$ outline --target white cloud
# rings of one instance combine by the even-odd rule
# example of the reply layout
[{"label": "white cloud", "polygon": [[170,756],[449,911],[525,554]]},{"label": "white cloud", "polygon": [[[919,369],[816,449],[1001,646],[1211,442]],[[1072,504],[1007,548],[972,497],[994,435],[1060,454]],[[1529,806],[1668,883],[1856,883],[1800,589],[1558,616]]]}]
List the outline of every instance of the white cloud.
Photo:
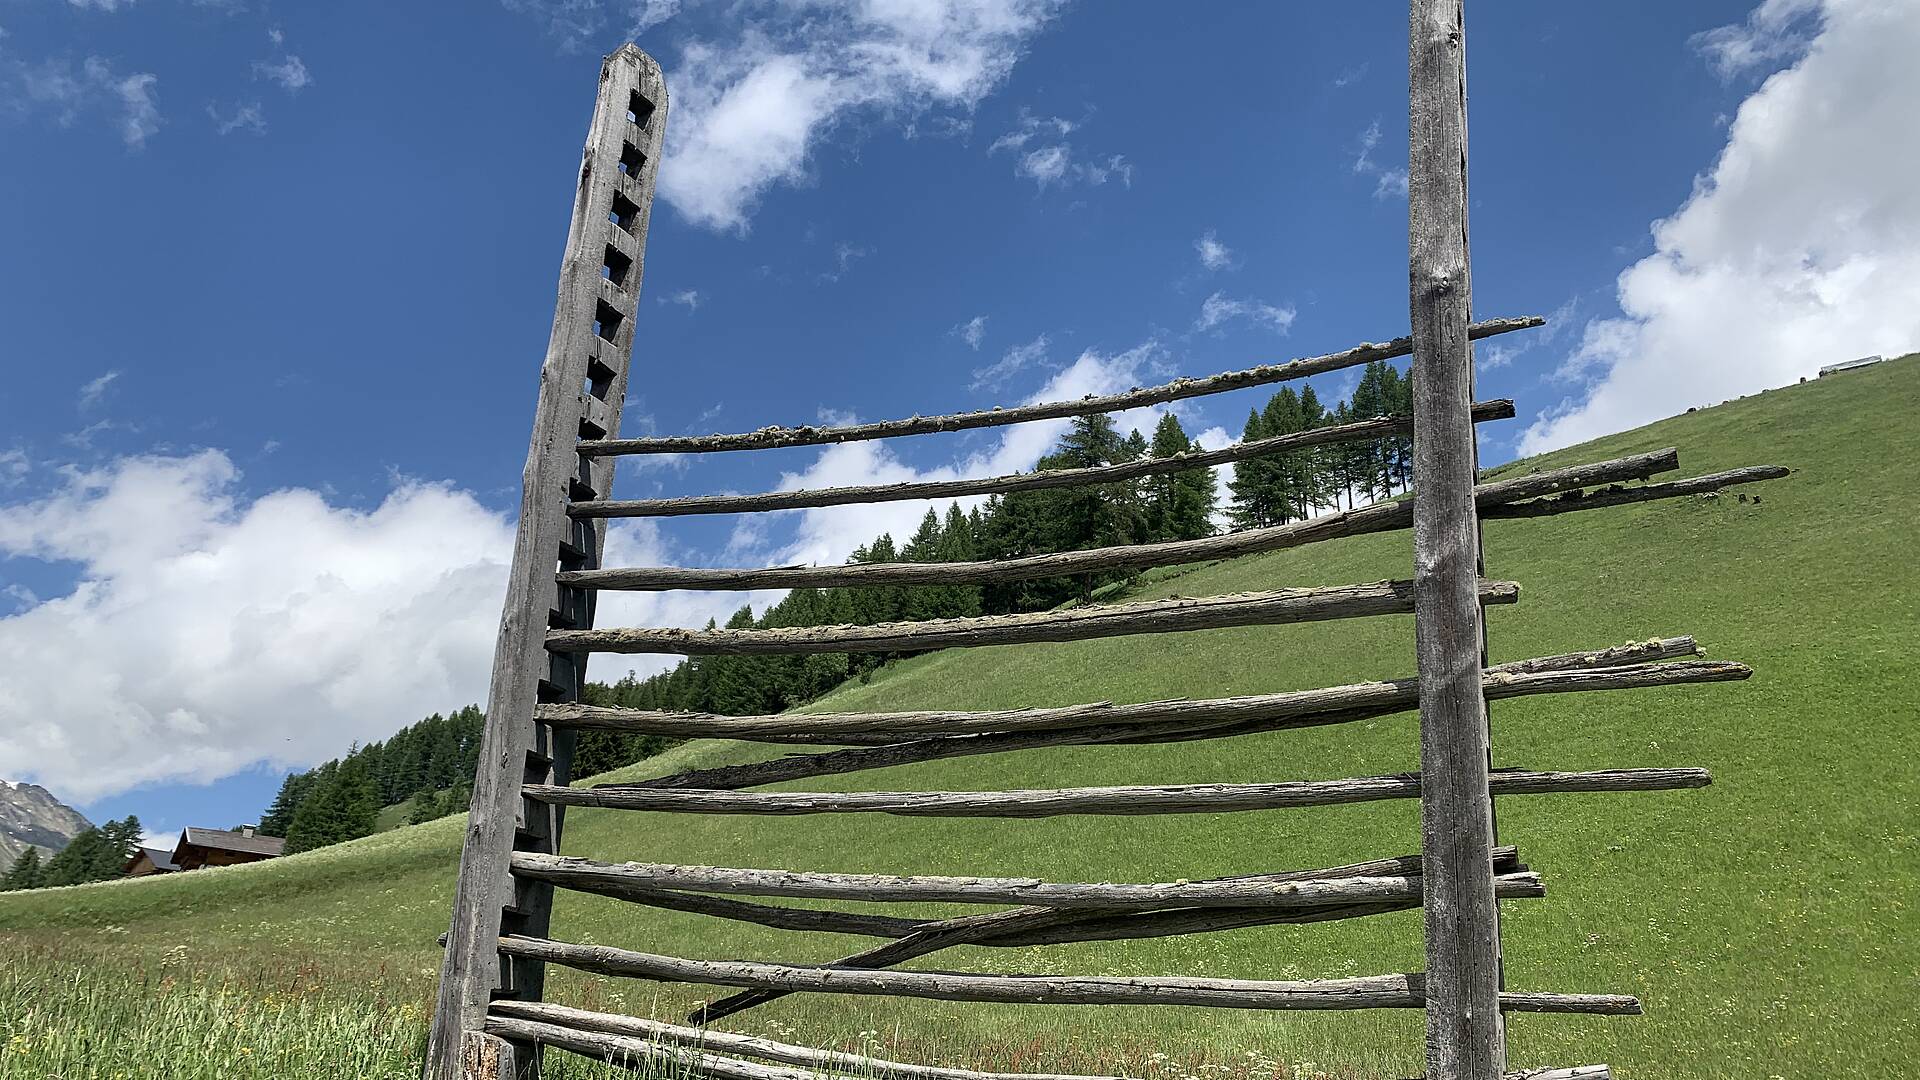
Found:
[{"label": "white cloud", "polygon": [[112,13],[127,8],[131,8],[134,4],[134,0],[68,0],[70,6],[82,10],[94,10]]},{"label": "white cloud", "polygon": [[873,249],[844,242],[836,244],[834,252],[836,269],[818,274],[817,281],[825,283],[833,283],[839,281],[855,260],[869,256],[874,253]]},{"label": "white cloud", "polygon": [[1910,180],[1920,163],[1920,141],[1912,140],[1911,102],[1920,99],[1920,67],[1910,62],[1920,47],[1920,7],[1869,0],[1828,0],[1817,35],[1794,66],[1775,74],[1741,104],[1718,160],[1677,212],[1653,225],[1654,252],[1623,272],[1616,283],[1622,317],[1591,321],[1560,373],[1583,388],[1538,419],[1521,438],[1523,454],[1579,442],[1699,405],[1791,382],[1827,363],[1871,353],[1897,354],[1920,346],[1920,190]]},{"label": "white cloud", "polygon": [[256,77],[263,77],[279,84],[291,94],[311,85],[313,80],[310,72],[299,56],[288,55],[280,59],[272,61],[257,61],[253,64]]},{"label": "white cloud", "polygon": [[1332,82],[1332,86],[1336,89],[1342,89],[1356,83],[1365,77],[1370,67],[1370,62],[1363,62],[1357,66],[1343,70]]},{"label": "white cloud", "polygon": [[121,373],[117,370],[111,370],[81,385],[78,398],[78,407],[83,410],[96,405],[103,397],[113,382],[119,378]]},{"label": "white cloud", "polygon": [[1043,334],[1029,342],[1014,346],[1007,351],[1000,360],[991,365],[975,370],[969,389],[976,390],[985,389],[996,390],[1014,375],[1037,363],[1045,362],[1049,345],[1049,337]]},{"label": "white cloud", "polygon": [[960,337],[973,351],[978,351],[984,339],[988,315],[979,315],[952,328],[949,333]]},{"label": "white cloud", "polygon": [[1027,107],[1021,107],[1015,127],[996,139],[988,148],[989,155],[1003,151],[1020,151],[1036,138],[1063,138],[1073,132],[1079,125],[1061,117],[1035,117]]},{"label": "white cloud", "polygon": [[[746,0],[728,13],[741,28],[727,40],[688,40],[667,77],[673,93],[665,159],[659,179],[661,195],[693,223],[721,230],[745,231],[756,203],[776,184],[799,184],[806,180],[811,152],[824,135],[855,115],[874,115],[905,124],[933,109],[969,110],[1005,80],[1030,40],[1060,8],[1063,0],[882,0],[854,5],[815,0]],[[535,8],[555,26],[579,27],[604,16],[598,3],[527,4],[525,0],[509,0],[509,7]]]},{"label": "white cloud", "polygon": [[1216,230],[1210,229],[1194,242],[1202,266],[1207,270],[1214,271],[1231,268],[1234,264],[1233,251],[1218,239]]},{"label": "white cloud", "polygon": [[247,134],[264,135],[268,129],[262,103],[256,101],[236,104],[231,115],[223,115],[212,103],[207,106],[207,114],[214,123],[216,131],[223,136],[239,131]]},{"label": "white cloud", "polygon": [[1744,23],[1719,27],[1694,35],[1688,42],[1704,55],[1722,79],[1729,79],[1754,68],[1800,56],[1808,44],[1809,24],[1821,9],[1820,0],[1766,0],[1752,11]]},{"label": "white cloud", "polygon": [[1382,137],[1380,122],[1376,118],[1359,137],[1359,151],[1352,165],[1352,171],[1356,174],[1372,178],[1375,182],[1373,197],[1378,200],[1394,197],[1406,198],[1408,191],[1408,174],[1404,168],[1383,167],[1373,160],[1372,156]]},{"label": "white cloud", "polygon": [[989,156],[1004,151],[1015,154],[1015,175],[1033,180],[1042,191],[1050,186],[1083,183],[1089,186],[1099,186],[1116,177],[1127,187],[1131,186],[1133,166],[1120,154],[1087,161],[1078,160],[1073,146],[1064,138],[1080,126],[1061,117],[1037,117],[1022,107],[1016,126],[989,145]]},{"label": "white cloud", "polygon": [[128,150],[139,150],[162,124],[155,93],[158,77],[148,72],[121,76],[105,58],[89,56],[76,73],[70,62],[50,59],[35,67],[15,64],[10,73],[23,103],[48,109],[61,127],[70,126],[88,112],[102,112],[111,118]]},{"label": "white cloud", "polygon": [[0,488],[10,488],[20,485],[32,470],[33,466],[30,458],[24,451],[16,447],[0,452]]},{"label": "white cloud", "polygon": [[1293,306],[1280,307],[1255,299],[1237,300],[1229,298],[1220,292],[1215,292],[1204,300],[1194,326],[1197,331],[1214,330],[1231,319],[1246,319],[1256,324],[1264,325],[1282,335],[1288,332],[1297,314]]},{"label": "white cloud", "polygon": [[697,311],[703,300],[702,296],[696,289],[684,289],[659,298],[664,305],[668,303],[685,306],[690,314]]},{"label": "white cloud", "polygon": [[[263,761],[281,767],[325,760],[428,714],[483,700],[514,532],[510,520],[446,485],[402,481],[370,511],[334,506],[315,491],[289,488],[252,499],[241,495],[238,471],[226,454],[208,449],[188,456],[125,457],[99,469],[65,469],[60,486],[30,501],[0,507],[0,555],[77,562],[79,582],[67,596],[29,602],[0,621],[0,775],[29,776],[71,800],[85,801],[153,781],[209,781]],[[669,593],[608,596],[601,600],[602,625],[700,625],[739,606],[738,595]],[[655,565],[673,561],[652,522],[617,522],[607,538],[609,565]],[[600,677],[615,679],[624,668],[602,659]],[[655,671],[672,658],[643,658],[635,667]]]}]

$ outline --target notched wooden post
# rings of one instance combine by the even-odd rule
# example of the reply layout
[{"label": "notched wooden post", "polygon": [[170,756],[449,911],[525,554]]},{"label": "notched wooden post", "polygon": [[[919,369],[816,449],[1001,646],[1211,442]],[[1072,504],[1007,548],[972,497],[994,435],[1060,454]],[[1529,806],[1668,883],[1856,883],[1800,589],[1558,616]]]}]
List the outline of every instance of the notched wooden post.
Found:
[{"label": "notched wooden post", "polygon": [[1468,414],[1473,378],[1469,337],[1471,287],[1467,226],[1464,18],[1462,0],[1412,0],[1410,7],[1409,282],[1413,341],[1416,643],[1420,684],[1423,858],[1425,883],[1427,1076],[1449,1080],[1497,1080],[1504,1070],[1504,1041],[1500,1011],[1499,929],[1490,853],[1494,846],[1486,710],[1481,681],[1483,622],[1476,590],[1480,560],[1479,530],[1473,492],[1476,468],[1475,436]]},{"label": "notched wooden post", "polygon": [[545,934],[552,888],[540,882],[517,886],[509,873],[513,851],[557,851],[562,808],[523,799],[526,784],[565,785],[569,779],[573,732],[554,730],[534,719],[536,703],[576,701],[584,684],[586,654],[549,654],[544,638],[549,628],[587,629],[593,624],[593,592],[556,582],[557,571],[598,568],[605,523],[569,519],[569,501],[608,497],[613,476],[613,460],[579,454],[580,441],[616,437],[626,389],[654,184],[667,110],[665,85],[654,61],[630,43],[605,58],[581,168],[526,466],[518,527],[489,690],[487,715],[425,1067],[428,1080],[456,1080],[471,1066],[484,1076],[531,1077],[538,1073],[538,1046],[491,1037],[475,1039],[495,998],[539,999],[544,971],[537,959],[503,957],[498,948],[502,934]]}]

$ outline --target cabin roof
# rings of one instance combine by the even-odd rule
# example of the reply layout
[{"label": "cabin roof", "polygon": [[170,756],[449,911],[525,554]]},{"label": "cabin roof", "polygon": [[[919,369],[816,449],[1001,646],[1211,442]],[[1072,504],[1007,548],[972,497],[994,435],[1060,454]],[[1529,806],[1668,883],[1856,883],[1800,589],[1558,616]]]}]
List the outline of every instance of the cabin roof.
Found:
[{"label": "cabin roof", "polygon": [[[188,827],[182,833],[180,843],[182,847],[189,845],[215,850],[270,856],[282,855],[285,843],[283,838],[268,836],[256,833],[251,835],[242,832]],[[176,857],[180,848],[176,848]]]}]

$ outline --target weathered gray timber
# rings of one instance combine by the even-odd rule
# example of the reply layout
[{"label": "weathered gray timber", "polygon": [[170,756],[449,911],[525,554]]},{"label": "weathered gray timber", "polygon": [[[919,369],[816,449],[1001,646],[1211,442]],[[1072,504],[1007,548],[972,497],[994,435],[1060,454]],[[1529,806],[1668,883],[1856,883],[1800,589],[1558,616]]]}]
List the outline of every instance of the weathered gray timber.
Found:
[{"label": "weathered gray timber", "polygon": [[[1411,582],[1382,581],[1353,585],[1100,605],[1032,613],[875,624],[755,629],[617,628],[549,631],[548,647],[556,652],[671,653],[687,655],[783,655],[911,651],[1192,631],[1255,625],[1271,625],[1408,613],[1414,604]],[[1501,604],[1518,602],[1518,583],[1488,581],[1479,588],[1480,603]]]},{"label": "weathered gray timber", "polygon": [[[992,561],[929,563],[877,563],[814,567],[795,566],[760,569],[652,567],[620,568],[560,573],[561,582],[609,590],[713,589],[722,590],[922,584],[983,584],[1103,570],[1132,569],[1235,557],[1345,537],[1410,528],[1413,514],[1410,500],[1395,500],[1355,510],[1338,511],[1288,525],[1246,530],[1193,540],[1090,549]],[[1640,479],[1678,467],[1677,451],[1669,449],[1554,470],[1483,485],[1475,491],[1482,504],[1489,506],[1597,485]]]},{"label": "weathered gray timber", "polygon": [[[1424,978],[1417,973],[1333,979],[1288,981],[1167,977],[1039,976],[807,967],[745,961],[701,961],[608,947],[506,935],[500,942],[501,951],[611,976],[714,985],[1021,1004],[1129,1004],[1289,1010],[1420,1008],[1425,1004]],[[1500,996],[1499,1008],[1515,1011],[1631,1016],[1641,1009],[1632,996],[1601,994],[1508,993]]]},{"label": "weathered gray timber", "polygon": [[1527,501],[1507,503],[1482,509],[1482,519],[1506,519],[1548,516],[1563,513],[1716,492],[1730,487],[1786,477],[1791,470],[1776,466],[1750,466],[1681,480],[1633,487],[1616,486],[1597,491],[1568,491],[1559,495]]},{"label": "weathered gray timber", "polygon": [[[1369,875],[1282,881],[1243,879],[1206,882],[1118,883],[1063,883],[1024,878],[859,874],[642,863],[619,864],[541,853],[516,853],[512,864],[515,875],[565,886],[593,883],[617,883],[644,888],[741,895],[873,901],[940,902],[1045,906],[1050,908],[1147,909],[1177,906],[1304,908],[1417,900],[1421,895],[1418,875]],[[1538,885],[1537,874],[1516,875],[1518,885]]]},{"label": "weathered gray timber", "polygon": [[[1125,1078],[1058,1074],[986,1072],[897,1062],[866,1056],[809,1048],[741,1034],[688,1027],[630,1016],[593,1012],[549,1003],[498,1002],[490,1016],[532,1021],[578,1031],[629,1036],[684,1048],[715,1049],[764,1060],[804,1066],[811,1070],[844,1073],[870,1080],[1121,1080]],[[817,1072],[793,1074],[815,1080]]]},{"label": "weathered gray timber", "polygon": [[[1412,908],[1414,901],[1285,912],[1268,909],[1180,909],[1141,913],[1114,913],[1099,911],[1064,911],[1043,907],[1024,907],[1010,911],[924,922],[896,940],[832,961],[831,967],[883,968],[959,945],[1006,946],[1165,936],[1245,928],[1250,926],[1357,918]],[[1385,874],[1418,874],[1422,863],[1418,856],[1404,856],[1316,871],[1290,871],[1225,880],[1295,881],[1321,877]],[[688,1023],[704,1024],[783,997],[792,991],[761,989],[744,991],[705,1005],[690,1015]],[[1508,847],[1495,851],[1495,872],[1505,875],[1525,872],[1514,848]]]},{"label": "weathered gray timber", "polygon": [[[697,436],[613,439],[582,442],[581,452],[591,456],[610,455],[717,452],[817,445],[966,430],[1119,411],[1307,377],[1410,354],[1411,340],[1402,336],[1383,343],[1362,343],[1341,351],[1200,378],[1180,378],[1166,384],[1101,396],[1090,395],[1075,401],[1045,403],[835,427],[771,426],[751,432]],[[1469,329],[1475,339],[1542,326],[1546,320],[1537,316],[1484,320]]]},{"label": "weathered gray timber", "polygon": [[[1055,746],[1186,741],[1227,738],[1265,732],[1356,722],[1417,707],[1417,681],[1405,680],[1396,699],[1385,696],[1368,704],[1252,721],[1224,722],[1182,721],[917,737],[905,736],[903,741],[776,758],[600,787],[636,787],[734,789],[819,776],[842,774],[917,762]],[[1536,694],[1629,689],[1737,681],[1751,675],[1746,665],[1721,660],[1625,668],[1509,676],[1489,684],[1488,700]]]},{"label": "weathered gray timber", "polygon": [[1485,639],[1478,597],[1480,538],[1473,491],[1476,477],[1476,438],[1467,413],[1474,378],[1470,339],[1471,283],[1467,221],[1464,15],[1461,0],[1411,0],[1409,27],[1409,296],[1413,346],[1415,532],[1416,652],[1421,680],[1422,851],[1427,863],[1424,913],[1429,981],[1426,1015],[1428,1074],[1455,1080],[1497,1080],[1505,1070],[1500,998],[1499,925],[1488,853],[1495,843],[1489,786],[1489,737],[1480,674]]},{"label": "weathered gray timber", "polygon": [[[706,814],[791,815],[876,812],[903,816],[1032,818],[1075,814],[1124,815],[1233,812],[1344,804],[1421,796],[1421,777],[1417,773],[1347,779],[1271,783],[1160,785],[962,792],[746,792],[687,789],[602,788],[587,789],[527,784],[525,794],[531,799],[560,805]],[[1700,768],[1645,768],[1570,772],[1499,770],[1488,781],[1494,795],[1666,790],[1703,787],[1710,783],[1710,773]]]},{"label": "weathered gray timber", "polygon": [[[815,1080],[839,1074],[870,1080],[1117,1080],[1121,1078],[1074,1077],[1070,1075],[989,1073],[908,1064],[784,1044],[752,1036],[688,1028],[638,1018],[598,1013],[552,1005],[502,1002],[488,1015],[488,1030],[502,1036],[559,1047],[601,1062],[610,1062],[650,1073],[710,1077],[720,1080]],[[1606,1065],[1568,1069],[1536,1069],[1509,1073],[1505,1080],[1610,1080]],[[704,1051],[711,1047],[762,1059],[804,1066],[800,1069],[785,1069]]]},{"label": "weathered gray timber", "polygon": [[[589,569],[598,566],[604,525],[571,522],[564,511],[571,490],[608,494],[613,463],[583,460],[574,451],[581,438],[615,436],[624,400],[654,183],[667,107],[665,85],[654,61],[629,44],[605,59],[579,176],[525,470],[518,526],[488,697],[487,715],[426,1059],[429,1080],[455,1080],[462,1070],[463,1035],[480,1033],[488,1003],[497,996],[539,997],[543,970],[533,959],[503,960],[496,948],[501,932],[546,933],[551,887],[530,882],[517,892],[508,868],[513,849],[557,850],[562,818],[553,804],[524,804],[520,789],[529,776],[551,785],[567,783],[573,734],[552,732],[531,718],[543,684],[556,696],[573,697],[584,683],[586,657],[550,654],[543,641],[552,611],[572,625],[591,626],[594,596],[583,589],[554,586],[556,568]],[[515,1077],[537,1071],[537,1052],[514,1046],[494,1066]]]},{"label": "weathered gray timber", "polygon": [[[1180,699],[1125,705],[1102,702],[1074,706],[988,712],[946,712],[787,714],[736,717],[702,713],[679,713],[571,704],[548,706],[539,714],[557,726],[680,736],[752,740],[772,736],[801,736],[825,743],[1028,732],[1052,732],[1121,726],[1128,734],[1163,733],[1152,729],[1171,724],[1166,730],[1283,721],[1327,722],[1322,717],[1345,717],[1351,710],[1377,710],[1374,715],[1418,706],[1417,677],[1318,689],[1215,699]],[[1743,680],[1752,670],[1739,662],[1702,660],[1575,669],[1542,667],[1532,670],[1489,669],[1483,677],[1489,696],[1517,697],[1556,693],[1614,690]]]},{"label": "weathered gray timber", "polygon": [[[632,518],[763,512],[842,505],[945,498],[1116,483],[1335,444],[1409,434],[1412,427],[1409,417],[1383,416],[1341,425],[1322,427],[1231,445],[1226,448],[1084,468],[1048,470],[985,478],[793,490],[741,495],[725,494],[637,500],[595,500],[573,503],[568,512],[576,517]],[[1473,413],[1476,422],[1513,418],[1515,405],[1509,398],[1474,404]]]}]

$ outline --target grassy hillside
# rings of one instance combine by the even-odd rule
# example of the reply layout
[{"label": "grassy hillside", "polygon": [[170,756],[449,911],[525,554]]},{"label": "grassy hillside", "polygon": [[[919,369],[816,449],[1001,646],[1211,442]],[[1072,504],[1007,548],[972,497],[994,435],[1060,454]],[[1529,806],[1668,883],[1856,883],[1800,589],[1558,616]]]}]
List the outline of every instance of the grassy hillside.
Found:
[{"label": "grassy hillside", "polygon": [[[1496,661],[1684,632],[1759,673],[1743,685],[1502,701],[1493,708],[1497,764],[1546,768],[1705,765],[1717,778],[1706,791],[1501,799],[1500,831],[1548,881],[1550,898],[1505,905],[1508,984],[1516,989],[1631,992],[1646,1001],[1644,1018],[1515,1017],[1510,1029],[1515,1065],[1611,1061],[1625,1077],[1888,1075],[1919,1058],[1920,902],[1920,733],[1920,572],[1915,568],[1920,358],[1706,409],[1511,467],[1555,466],[1677,444],[1686,474],[1771,462],[1797,470],[1744,503],[1730,495],[1487,525],[1489,573],[1523,583],[1523,601],[1488,616]],[[856,815],[775,819],[570,812],[567,852],[600,858],[857,871],[1034,875],[1063,880],[1166,880],[1340,863],[1415,850],[1418,809],[1413,802],[1150,820],[937,821]],[[0,930],[15,947],[154,957],[183,939],[219,943],[209,962],[240,968],[306,963],[320,980],[377,981],[397,997],[429,993],[463,820],[452,818],[273,863],[172,878],[0,897]],[[1287,1015],[1137,1008],[1041,1008],[795,998],[737,1018],[736,1028],[838,1042],[861,1030],[959,1063],[1149,1066],[1154,1051],[1194,1065],[1263,1053],[1302,1075],[1393,1076],[1419,1072],[1418,1013]],[[1263,692],[1412,673],[1410,617],[952,652],[901,663],[814,708],[999,707]],[[1415,768],[1417,724],[1406,715],[1329,728],[1160,747],[1066,749],[902,767],[840,779],[850,789],[971,788],[1327,778]],[[943,953],[926,965],[950,969],[1310,978],[1419,968],[1418,913],[1312,927],[1255,929],[1202,938]],[[858,939],[792,935],[563,895],[555,916],[556,937],[698,956],[821,960],[865,945]],[[1203,566],[1141,588],[1135,598],[1408,577],[1411,539],[1400,533]],[[561,1000],[665,1013],[699,998],[685,989],[560,975],[550,985]],[[740,759],[750,748],[694,742],[642,767],[655,773]]]}]

